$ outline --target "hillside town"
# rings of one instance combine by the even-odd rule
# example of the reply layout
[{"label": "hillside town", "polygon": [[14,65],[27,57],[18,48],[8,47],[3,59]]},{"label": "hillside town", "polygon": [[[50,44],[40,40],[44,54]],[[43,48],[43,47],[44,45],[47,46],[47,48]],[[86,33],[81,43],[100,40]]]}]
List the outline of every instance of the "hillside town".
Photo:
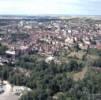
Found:
[{"label": "hillside town", "polygon": [[6,21],[5,20],[0,22],[0,43],[8,48],[5,52],[5,55],[2,57],[0,56],[1,61],[0,59],[1,64],[3,64],[3,62],[7,62],[9,61],[5,58],[8,56],[12,56],[12,57],[14,61],[15,57],[20,55],[21,54],[35,52],[41,55],[49,56],[48,55],[54,56],[54,54],[58,52],[62,48],[67,50],[70,48],[75,46],[75,44],[78,44],[79,48],[82,49],[86,50],[88,47],[91,48],[96,48],[101,49],[101,23],[95,20],[89,19],[82,18],[84,19],[75,18],[73,19],[66,19],[68,20],[62,19],[52,19],[44,21],[45,20],[40,21],[32,20],[33,21],[19,20],[8,20],[8,22]]}]

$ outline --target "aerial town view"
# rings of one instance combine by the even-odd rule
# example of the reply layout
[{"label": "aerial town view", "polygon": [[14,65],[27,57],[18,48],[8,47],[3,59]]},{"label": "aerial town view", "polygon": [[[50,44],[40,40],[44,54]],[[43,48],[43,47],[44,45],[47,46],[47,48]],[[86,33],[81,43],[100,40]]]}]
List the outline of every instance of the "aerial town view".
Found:
[{"label": "aerial town view", "polygon": [[[48,2],[39,0],[38,1],[34,0],[21,0],[23,1],[17,0],[12,0],[2,1],[0,0],[0,100],[101,100],[101,17],[99,9],[101,10],[100,6],[101,2],[100,0],[87,0],[83,1],[77,0],[68,0],[68,2],[63,0],[48,0]],[[63,13],[67,8],[69,8],[68,13]],[[74,7],[75,8],[71,8],[70,5]],[[39,1],[41,3],[39,6]],[[65,5],[67,3],[68,7]],[[39,9],[36,8],[39,7]]]},{"label": "aerial town view", "polygon": [[[99,94],[101,93],[101,88],[100,84],[101,80],[101,20],[92,17],[75,17],[73,18],[69,17],[65,18],[61,17],[48,17],[50,16],[42,17],[25,17],[13,16],[11,19],[11,16],[1,16],[0,21],[0,76],[1,80],[0,87],[0,100],[8,100],[8,98],[15,98],[9,100],[17,100],[21,97],[21,100],[68,100],[70,97],[70,100],[84,100],[88,100],[88,94],[91,95],[94,93]],[[32,99],[25,99],[30,98]]]}]

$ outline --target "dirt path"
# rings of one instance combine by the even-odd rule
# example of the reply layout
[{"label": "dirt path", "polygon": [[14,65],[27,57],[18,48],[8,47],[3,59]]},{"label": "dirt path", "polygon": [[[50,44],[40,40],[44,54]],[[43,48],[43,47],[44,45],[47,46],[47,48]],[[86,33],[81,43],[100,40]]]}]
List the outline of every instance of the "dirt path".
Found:
[{"label": "dirt path", "polygon": [[12,88],[10,84],[6,81],[4,81],[4,84],[6,84],[4,87],[4,93],[0,94],[0,100],[18,100],[18,97],[12,94],[11,91]]},{"label": "dirt path", "polygon": [[76,81],[81,80],[84,78],[86,73],[88,69],[88,67],[84,67],[81,72],[76,73],[73,75],[73,79]]},{"label": "dirt path", "polygon": [[9,94],[11,90],[11,85],[6,81],[2,82],[7,85],[4,86],[5,93],[4,91],[3,95],[2,93],[1,96],[9,95]]}]

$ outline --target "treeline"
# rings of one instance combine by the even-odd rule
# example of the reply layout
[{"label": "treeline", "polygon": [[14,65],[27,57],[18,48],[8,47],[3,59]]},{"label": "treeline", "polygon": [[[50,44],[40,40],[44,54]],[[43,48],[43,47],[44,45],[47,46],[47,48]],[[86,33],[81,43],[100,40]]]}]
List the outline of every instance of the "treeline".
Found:
[{"label": "treeline", "polygon": [[[84,66],[84,64],[75,60],[70,60],[70,63],[58,64],[53,61],[49,63],[47,63],[43,60],[38,60],[38,58],[34,57],[25,56],[20,58],[15,65],[9,66],[1,66],[0,69],[0,76],[2,80],[7,80],[11,83],[15,85],[23,85],[29,87],[33,90],[31,93],[25,95],[29,95],[28,97],[33,99],[27,99],[28,100],[46,100],[53,97],[56,93],[61,92],[65,92],[69,90],[73,85],[74,82],[73,82],[72,78],[67,77],[67,72],[78,71],[80,71]],[[19,68],[26,69],[30,72],[28,76],[27,74],[26,76],[27,72],[25,73]],[[26,96],[22,96],[22,98],[26,98]],[[25,99],[23,99],[23,100],[27,100]],[[32,95],[29,94],[34,94]]]},{"label": "treeline", "polygon": [[[89,100],[88,96],[89,97],[91,97],[92,94],[95,94],[94,98],[95,98],[94,100],[96,100],[96,96],[96,94],[100,94],[101,92],[100,84],[101,80],[101,73],[94,70],[89,71],[83,80],[75,81],[71,78],[73,77],[69,77],[67,73],[77,72],[82,70],[86,65],[86,62],[89,62],[89,59],[85,59],[85,61],[81,60],[73,59],[68,59],[68,62],[66,63],[59,64],[53,61],[49,62],[51,63],[46,63],[45,60],[40,57],[36,54],[32,55],[23,55],[16,59],[16,63],[14,65],[10,65],[0,66],[0,76],[2,80],[7,80],[11,83],[15,85],[23,85],[28,87],[32,89],[32,91],[28,93],[23,95],[20,99],[21,100],[54,100],[54,98],[59,98],[56,100]],[[99,61],[95,63],[95,61],[92,63],[91,62],[92,67],[94,63],[99,65],[100,61],[100,58],[99,60],[95,60]],[[95,56],[97,52],[93,51],[90,50],[88,53],[95,54]],[[94,52],[96,53],[93,53]]]}]

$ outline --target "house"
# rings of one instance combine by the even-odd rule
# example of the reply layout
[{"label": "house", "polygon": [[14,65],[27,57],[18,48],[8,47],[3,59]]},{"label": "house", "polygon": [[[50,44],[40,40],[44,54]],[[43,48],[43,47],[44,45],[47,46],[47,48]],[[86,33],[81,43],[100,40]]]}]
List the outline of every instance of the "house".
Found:
[{"label": "house", "polygon": [[31,89],[27,87],[23,86],[14,86],[12,91],[13,91],[14,94],[17,95],[21,96],[22,94],[27,92],[31,91]]},{"label": "house", "polygon": [[87,50],[88,46],[89,45],[85,45],[82,43],[80,43],[78,44],[80,49],[85,50]]},{"label": "house", "polygon": [[12,56],[16,54],[15,51],[16,50],[8,50],[5,52],[7,55],[11,55]]},{"label": "house", "polygon": [[48,57],[44,60],[48,63],[54,60],[55,58],[52,56],[50,56]]}]

